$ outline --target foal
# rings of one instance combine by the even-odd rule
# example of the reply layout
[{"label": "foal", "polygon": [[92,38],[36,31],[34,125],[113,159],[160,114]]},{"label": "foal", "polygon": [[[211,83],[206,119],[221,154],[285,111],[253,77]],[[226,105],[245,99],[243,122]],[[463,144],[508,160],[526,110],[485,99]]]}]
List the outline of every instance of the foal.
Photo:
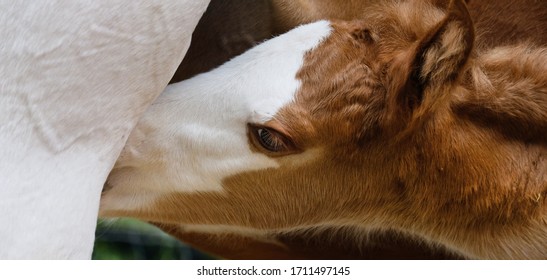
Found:
[{"label": "foal", "polygon": [[131,216],[158,223],[177,225],[185,230],[212,232],[233,232],[275,242],[271,237],[283,232],[330,227],[354,227],[358,238],[364,238],[369,231],[393,231],[427,240],[470,258],[547,258],[547,163],[545,159],[547,139],[547,52],[545,48],[524,45],[500,46],[474,52],[474,28],[464,2],[457,0],[444,8],[422,2],[390,2],[369,11],[363,20],[350,22],[324,21],[300,27],[254,48],[213,71],[169,87],[144,116],[131,136],[108,181],[103,197],[101,214],[105,216]]}]

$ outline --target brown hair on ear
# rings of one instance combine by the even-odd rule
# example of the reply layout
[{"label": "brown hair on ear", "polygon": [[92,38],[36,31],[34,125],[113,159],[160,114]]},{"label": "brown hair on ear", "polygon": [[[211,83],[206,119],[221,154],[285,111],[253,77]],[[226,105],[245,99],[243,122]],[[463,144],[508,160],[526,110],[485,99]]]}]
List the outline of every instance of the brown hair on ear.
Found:
[{"label": "brown hair on ear", "polygon": [[472,21],[466,6],[462,0],[453,0],[450,4],[448,14],[445,19],[435,26],[427,36],[423,38],[418,46],[414,63],[414,69],[419,70],[413,73],[419,81],[421,85],[425,87],[432,84],[438,86],[442,84],[453,82],[459,75],[460,71],[467,61],[473,47],[474,39],[474,29]]},{"label": "brown hair on ear", "polygon": [[474,44],[474,27],[466,6],[463,0],[451,0],[446,15],[440,22],[429,29],[425,36],[419,38],[417,42],[395,56],[388,71],[389,79],[388,90],[388,120],[392,119],[399,120],[433,111],[438,103],[443,101],[448,94],[447,90],[458,78],[468,60]]}]

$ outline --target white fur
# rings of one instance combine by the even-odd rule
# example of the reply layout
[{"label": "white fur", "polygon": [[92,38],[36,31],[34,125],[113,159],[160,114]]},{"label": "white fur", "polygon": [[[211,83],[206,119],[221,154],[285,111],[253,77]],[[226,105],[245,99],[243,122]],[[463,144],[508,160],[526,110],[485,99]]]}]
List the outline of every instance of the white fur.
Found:
[{"label": "white fur", "polygon": [[263,154],[254,152],[250,149],[247,134],[247,123],[262,123],[270,119],[282,107],[292,101],[299,87],[296,75],[303,63],[305,53],[319,44],[331,31],[330,22],[323,21],[302,26],[262,44],[235,58],[217,69],[169,87],[148,110],[131,135],[114,170],[109,177],[108,184],[113,188],[106,192],[101,202],[101,210],[128,210],[142,208],[153,202],[158,195],[175,192],[222,191],[222,179],[241,172],[276,167],[279,163]]},{"label": "white fur", "polygon": [[191,34],[209,1],[173,1],[145,0],[105,1],[42,0],[38,1],[0,1],[0,8],[0,124],[0,259],[49,259],[70,258],[85,259],[91,256],[100,195],[103,185],[131,130],[150,103],[164,88],[189,46]]}]

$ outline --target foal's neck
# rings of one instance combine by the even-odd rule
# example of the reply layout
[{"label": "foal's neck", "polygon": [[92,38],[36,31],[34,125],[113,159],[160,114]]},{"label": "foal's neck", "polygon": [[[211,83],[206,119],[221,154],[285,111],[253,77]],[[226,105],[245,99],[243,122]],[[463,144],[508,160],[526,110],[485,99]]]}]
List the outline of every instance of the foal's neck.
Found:
[{"label": "foal's neck", "polygon": [[522,45],[493,48],[472,60],[463,80],[464,86],[467,90],[457,97],[452,107],[455,113],[479,125],[493,129],[501,133],[504,137],[530,144],[547,146],[547,48],[533,47]]}]

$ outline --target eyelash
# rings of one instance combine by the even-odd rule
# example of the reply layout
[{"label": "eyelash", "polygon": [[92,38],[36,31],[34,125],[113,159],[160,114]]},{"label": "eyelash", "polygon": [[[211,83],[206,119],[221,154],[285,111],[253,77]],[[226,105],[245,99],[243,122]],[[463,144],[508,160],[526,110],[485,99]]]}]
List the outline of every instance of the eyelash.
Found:
[{"label": "eyelash", "polygon": [[257,147],[263,149],[268,153],[278,155],[282,155],[294,152],[298,150],[290,139],[290,138],[272,128],[259,125],[249,124],[248,125],[252,141]]},{"label": "eyelash", "polygon": [[259,128],[256,130],[257,138],[262,146],[269,151],[274,152],[279,152],[285,150],[285,143],[280,139],[274,135],[273,134],[269,129],[263,128]]}]

